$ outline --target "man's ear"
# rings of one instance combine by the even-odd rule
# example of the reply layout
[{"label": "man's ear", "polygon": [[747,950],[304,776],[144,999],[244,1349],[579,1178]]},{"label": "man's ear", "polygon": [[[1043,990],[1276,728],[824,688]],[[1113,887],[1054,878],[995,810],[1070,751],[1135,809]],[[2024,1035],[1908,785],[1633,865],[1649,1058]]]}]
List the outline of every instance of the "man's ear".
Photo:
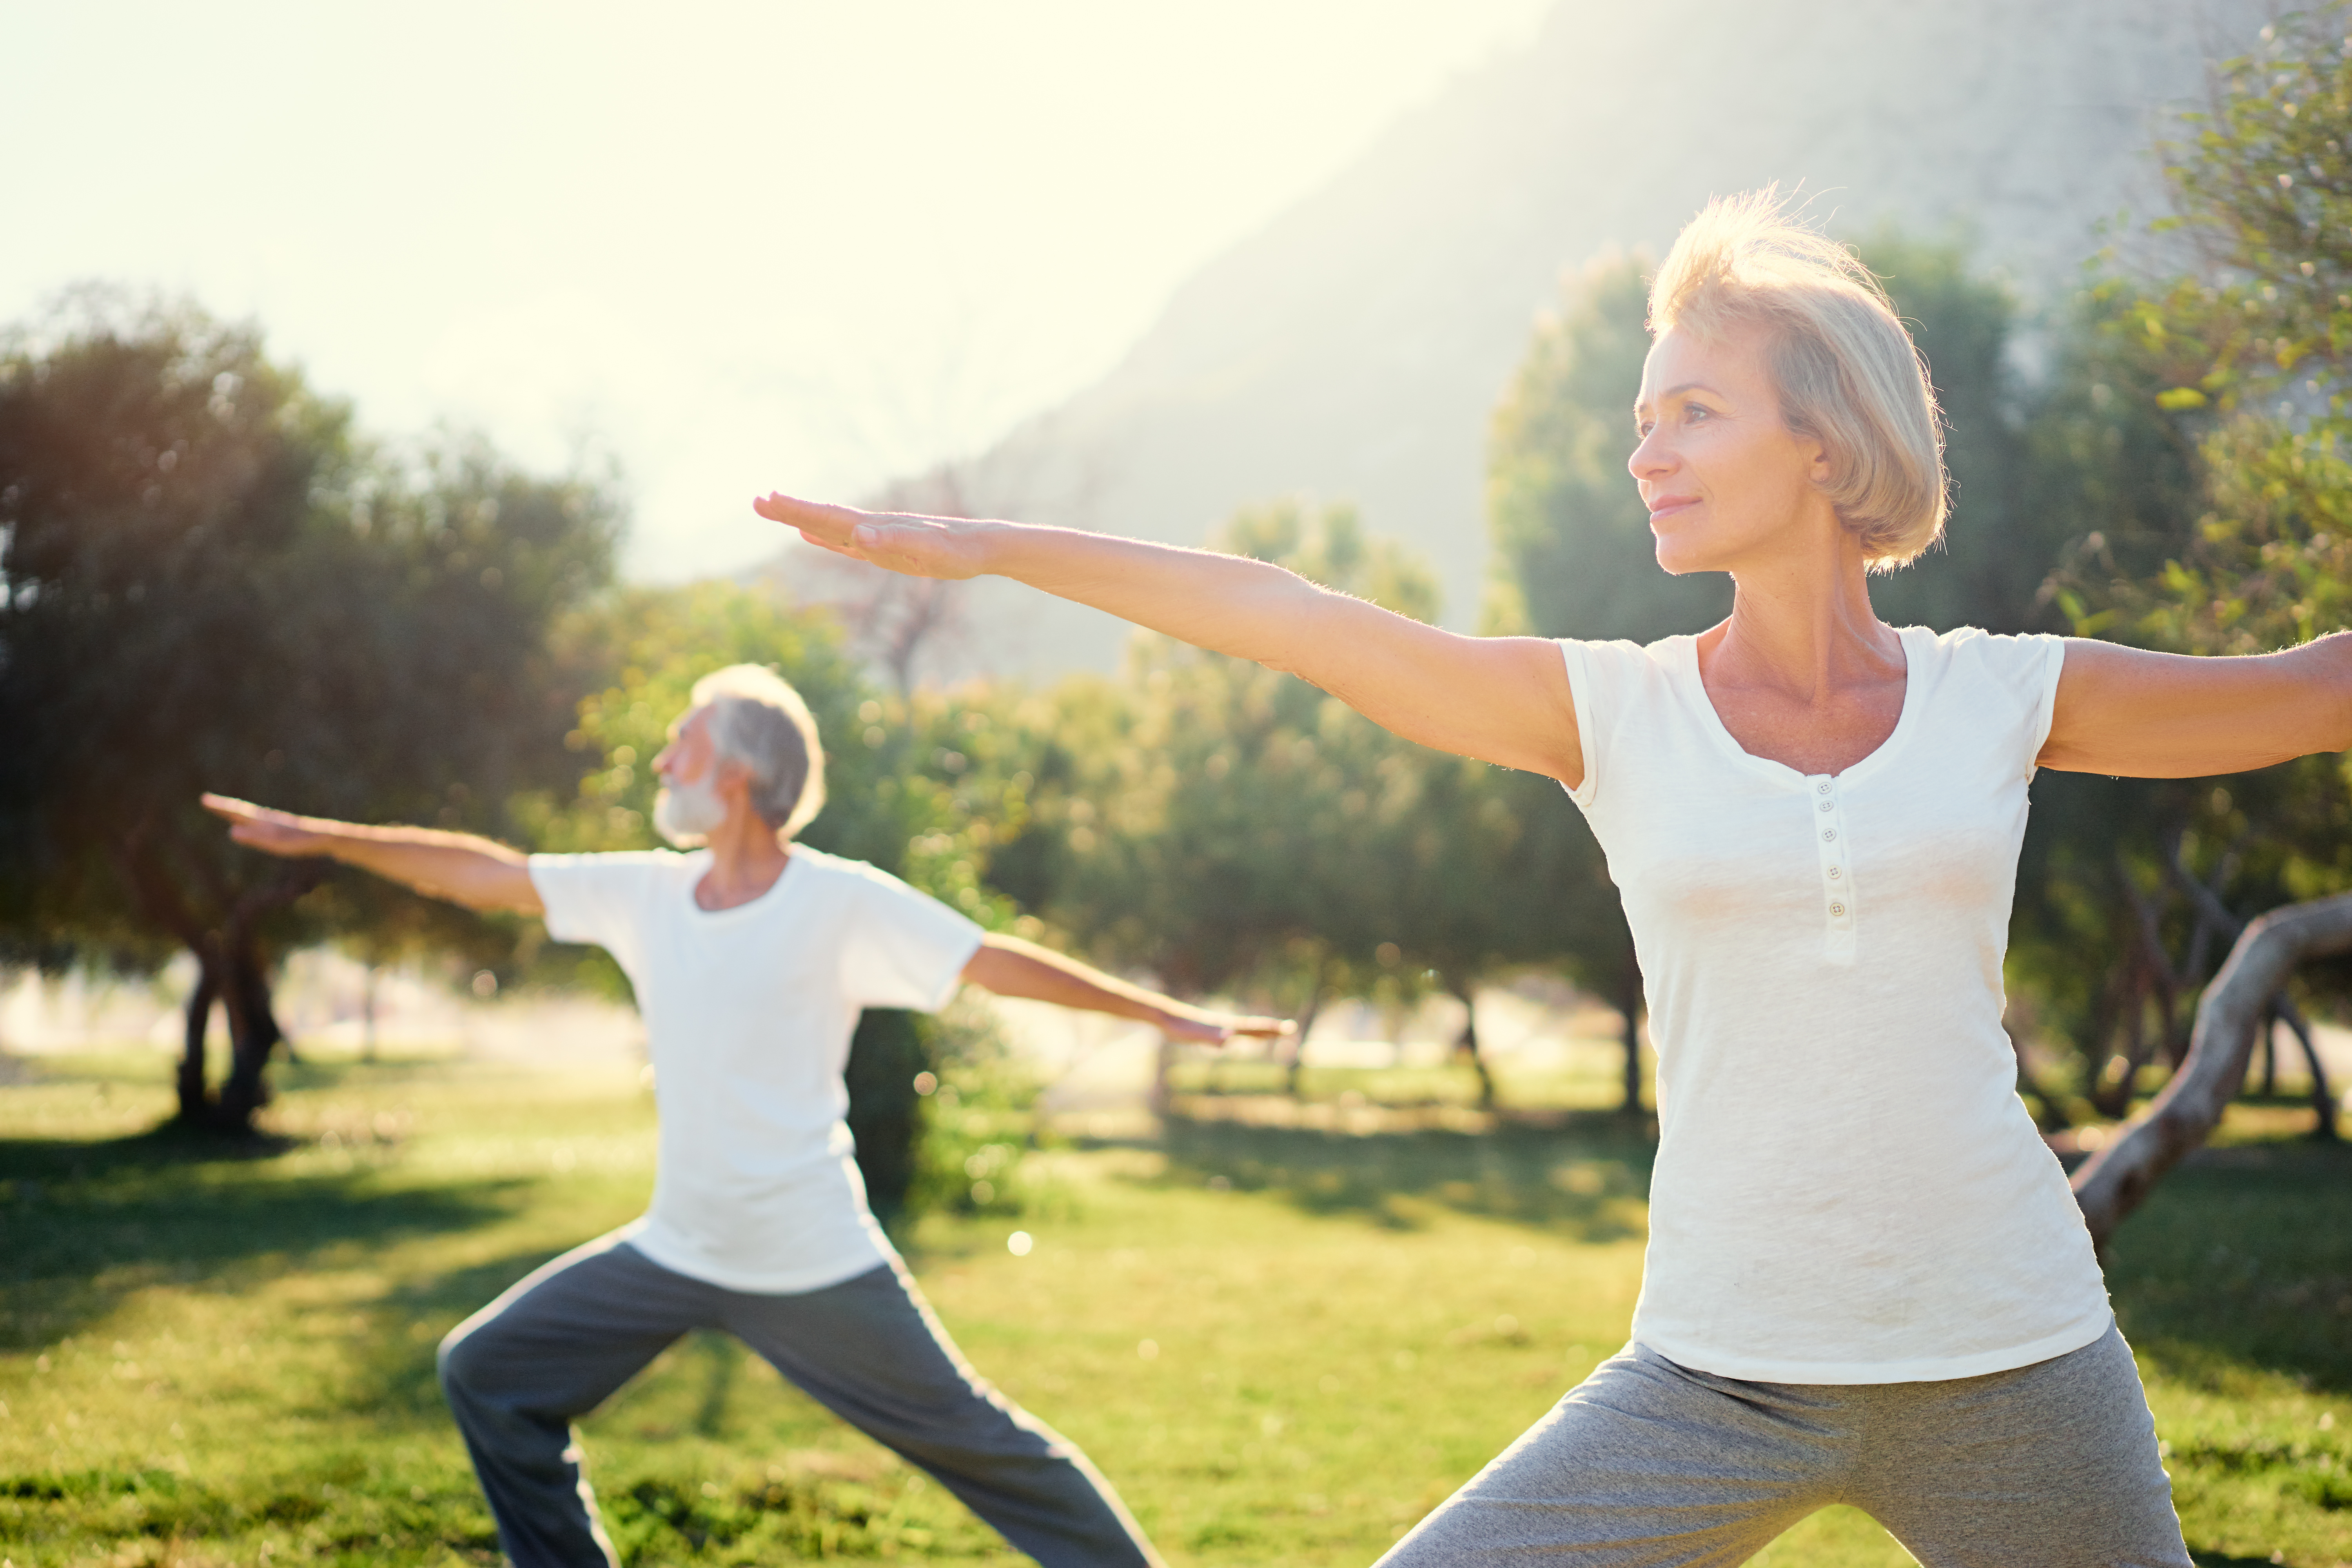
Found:
[{"label": "man's ear", "polygon": [[711,778],[713,791],[730,802],[740,797],[748,806],[753,778],[752,771],[748,764],[731,757],[720,757],[714,760]]}]

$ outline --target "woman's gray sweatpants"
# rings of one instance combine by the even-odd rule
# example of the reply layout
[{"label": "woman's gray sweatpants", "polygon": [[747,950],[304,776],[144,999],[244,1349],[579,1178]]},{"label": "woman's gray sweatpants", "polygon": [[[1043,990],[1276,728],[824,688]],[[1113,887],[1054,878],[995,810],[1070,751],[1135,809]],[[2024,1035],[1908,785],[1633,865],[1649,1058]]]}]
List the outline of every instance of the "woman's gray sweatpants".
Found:
[{"label": "woman's gray sweatpants", "polygon": [[933,1476],[1018,1548],[1049,1568],[1156,1567],[1160,1562],[1110,1487],[1076,1447],[1002,1396],[962,1359],[901,1265],[894,1261],[841,1284],[803,1293],[772,1295],[734,1291],[661,1268],[625,1241],[608,1236],[543,1266],[452,1331],[440,1346],[440,1377],[499,1527],[502,1547],[518,1568],[603,1568],[618,1561],[597,1515],[572,1426],[689,1329],[721,1329],[737,1335],[818,1402]]},{"label": "woman's gray sweatpants", "polygon": [[1863,1385],[1748,1383],[1686,1369],[1636,1343],[1612,1358],[1381,1559],[1382,1568],[1657,1568],[1742,1563],[1805,1516],[1836,1503],[1866,1510],[1928,1568],[2190,1568],[2137,1369],[2121,1334],[2112,1327],[2092,1345],[2033,1365],[1969,1379]]}]

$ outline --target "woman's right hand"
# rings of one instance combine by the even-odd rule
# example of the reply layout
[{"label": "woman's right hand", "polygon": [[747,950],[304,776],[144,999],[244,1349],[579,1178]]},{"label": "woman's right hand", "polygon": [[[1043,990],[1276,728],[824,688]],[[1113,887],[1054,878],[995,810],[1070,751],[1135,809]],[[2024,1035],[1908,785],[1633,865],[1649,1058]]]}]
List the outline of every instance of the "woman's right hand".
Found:
[{"label": "woman's right hand", "polygon": [[873,513],[849,507],[802,500],[774,492],[751,503],[757,514],[796,530],[805,541],[835,553],[904,574],[926,578],[963,579],[978,575],[983,570],[981,535],[991,524],[908,514]]}]

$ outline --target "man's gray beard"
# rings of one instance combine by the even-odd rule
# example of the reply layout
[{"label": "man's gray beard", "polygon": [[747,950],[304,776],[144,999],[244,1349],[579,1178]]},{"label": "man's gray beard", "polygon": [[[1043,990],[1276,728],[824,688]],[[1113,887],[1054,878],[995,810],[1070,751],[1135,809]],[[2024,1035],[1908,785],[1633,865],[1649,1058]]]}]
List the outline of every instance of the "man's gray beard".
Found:
[{"label": "man's gray beard", "polygon": [[667,784],[658,791],[654,806],[654,824],[660,836],[680,848],[698,847],[706,842],[708,834],[724,823],[727,816],[726,806],[707,779],[695,784]]}]

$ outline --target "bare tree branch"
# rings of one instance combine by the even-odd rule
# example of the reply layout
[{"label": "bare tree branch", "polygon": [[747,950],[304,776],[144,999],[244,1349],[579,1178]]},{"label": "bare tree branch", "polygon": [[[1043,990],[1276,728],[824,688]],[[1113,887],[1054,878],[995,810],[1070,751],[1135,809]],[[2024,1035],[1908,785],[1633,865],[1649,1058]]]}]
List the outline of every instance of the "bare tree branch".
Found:
[{"label": "bare tree branch", "polygon": [[2072,1184],[2095,1244],[2103,1247],[2170,1166],[2204,1142],[2243,1083],[2256,1035],[2293,969],[2309,959],[2352,950],[2352,893],[2271,910],[2247,925],[2200,1003],[2187,1060],[2153,1102],[2075,1173]]}]

